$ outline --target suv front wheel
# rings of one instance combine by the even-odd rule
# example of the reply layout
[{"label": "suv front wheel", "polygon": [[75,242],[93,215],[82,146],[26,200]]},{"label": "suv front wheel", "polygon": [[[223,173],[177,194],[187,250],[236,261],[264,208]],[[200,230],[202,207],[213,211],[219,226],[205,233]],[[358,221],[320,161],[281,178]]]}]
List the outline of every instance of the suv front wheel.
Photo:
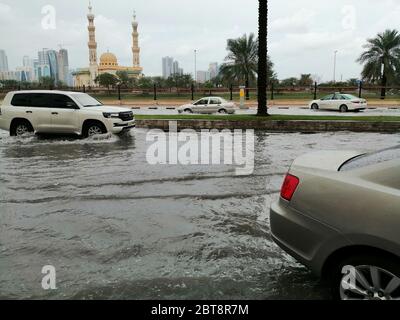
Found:
[{"label": "suv front wheel", "polygon": [[95,121],[92,121],[85,123],[82,133],[83,137],[86,138],[107,133],[107,131],[105,127],[102,123]]}]

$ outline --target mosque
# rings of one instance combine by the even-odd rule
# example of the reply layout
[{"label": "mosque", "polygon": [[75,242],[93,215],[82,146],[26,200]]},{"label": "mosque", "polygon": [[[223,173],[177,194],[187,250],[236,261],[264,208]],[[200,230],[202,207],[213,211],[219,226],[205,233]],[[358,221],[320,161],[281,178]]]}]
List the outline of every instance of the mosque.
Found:
[{"label": "mosque", "polygon": [[132,35],[132,46],[133,62],[132,66],[119,66],[117,58],[112,52],[103,53],[100,57],[99,64],[97,58],[97,46],[95,30],[96,31],[94,22],[95,16],[92,11],[91,3],[89,3],[89,12],[87,16],[89,24],[88,26],[89,38],[88,46],[89,50],[89,67],[80,69],[73,73],[74,82],[74,86],[78,87],[87,86],[95,87],[99,85],[95,81],[97,76],[105,73],[109,73],[115,75],[119,71],[125,71],[130,78],[139,78],[143,76],[143,69],[140,65],[140,51],[139,42],[138,23],[136,20],[136,14],[134,12],[132,26],[133,30]]}]

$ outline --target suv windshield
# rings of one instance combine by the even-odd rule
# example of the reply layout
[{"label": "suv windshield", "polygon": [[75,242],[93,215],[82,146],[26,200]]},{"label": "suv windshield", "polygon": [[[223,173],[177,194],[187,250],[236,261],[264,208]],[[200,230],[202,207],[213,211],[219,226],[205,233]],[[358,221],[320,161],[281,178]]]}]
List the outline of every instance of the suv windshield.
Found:
[{"label": "suv windshield", "polygon": [[400,145],[394,147],[382,150],[377,152],[365,154],[350,160],[343,165],[342,166],[339,171],[348,171],[368,166],[373,165],[392,160],[399,159],[400,161]]},{"label": "suv windshield", "polygon": [[87,94],[72,94],[71,96],[75,99],[84,107],[91,107],[102,106],[103,104],[96,99]]}]

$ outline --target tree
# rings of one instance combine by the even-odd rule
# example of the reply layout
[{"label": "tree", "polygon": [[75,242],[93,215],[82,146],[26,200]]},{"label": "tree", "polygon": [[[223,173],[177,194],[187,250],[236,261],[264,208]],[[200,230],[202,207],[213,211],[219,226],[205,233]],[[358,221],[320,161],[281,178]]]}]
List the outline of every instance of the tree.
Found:
[{"label": "tree", "polygon": [[284,79],[280,81],[280,86],[283,87],[293,87],[298,85],[299,83],[299,79],[295,77],[289,77],[291,78]]},{"label": "tree", "polygon": [[153,88],[154,84],[154,82],[152,78],[150,77],[142,77],[138,80],[138,84],[139,88],[144,89],[149,89]]},{"label": "tree", "polygon": [[153,81],[157,86],[159,88],[166,88],[167,86],[166,81],[167,80],[162,77],[158,76],[157,77],[153,77]]},{"label": "tree", "polygon": [[267,98],[267,92],[268,64],[268,49],[267,45],[268,27],[268,0],[259,0],[259,24],[258,47],[258,85],[257,83],[258,91],[258,115],[261,116],[268,115]]},{"label": "tree", "polygon": [[237,39],[228,39],[227,44],[228,55],[225,59],[226,63],[221,66],[221,72],[228,75],[232,78],[238,82],[248,82],[255,79],[257,71],[257,52],[258,48],[256,40],[254,34],[251,33],[248,38],[246,34]]},{"label": "tree", "polygon": [[381,93],[381,97],[383,100],[386,95],[386,86],[390,83],[394,83],[398,77],[398,74],[400,70],[400,33],[396,30],[387,30],[384,32],[379,34],[374,38],[367,40],[367,44],[363,47],[367,50],[362,53],[357,62],[363,64],[362,79],[374,83],[378,83],[382,86]]},{"label": "tree", "polygon": [[166,81],[167,86],[171,88],[171,87],[182,88],[186,88],[190,87],[193,82],[193,80],[192,75],[188,74],[172,74]]},{"label": "tree", "polygon": [[47,76],[43,77],[42,76],[39,80],[40,85],[47,88],[53,88],[54,86],[54,78]]},{"label": "tree", "polygon": [[129,78],[129,75],[127,71],[117,71],[116,74],[118,78],[118,84],[122,87],[127,88],[131,86],[132,86],[133,82],[131,78]]},{"label": "tree", "polygon": [[14,80],[2,80],[0,81],[1,85],[0,87],[2,87],[6,89],[14,89],[18,87],[18,81]]},{"label": "tree", "polygon": [[[225,59],[225,63],[221,65],[220,75],[224,82],[244,85],[246,81],[253,85],[256,81],[258,70],[258,41],[252,33],[249,36],[245,35],[236,39],[229,39],[227,42],[227,48],[228,54]],[[268,75],[274,76],[273,67],[272,63],[269,58],[268,61],[265,65]]]},{"label": "tree", "polygon": [[104,73],[99,75],[98,75],[95,80],[96,83],[103,87],[107,87],[108,93],[110,93],[110,87],[112,87],[116,86],[118,82],[118,78],[112,74],[108,73]]},{"label": "tree", "polygon": [[313,85],[314,82],[311,76],[311,74],[301,74],[300,78],[298,82],[299,86],[307,87]]}]

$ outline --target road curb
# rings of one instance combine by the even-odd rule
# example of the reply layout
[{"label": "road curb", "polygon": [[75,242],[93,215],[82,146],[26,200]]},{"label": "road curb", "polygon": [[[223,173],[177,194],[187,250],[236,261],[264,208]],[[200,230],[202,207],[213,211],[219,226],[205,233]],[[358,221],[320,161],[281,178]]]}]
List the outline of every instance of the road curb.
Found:
[{"label": "road curb", "polygon": [[325,121],[315,120],[269,120],[265,121],[259,120],[244,121],[236,120],[164,120],[136,119],[136,128],[159,129],[165,131],[169,131],[170,121],[176,121],[178,131],[188,129],[192,129],[197,131],[204,130],[210,130],[215,129],[220,130],[227,129],[231,130],[240,129],[250,129],[274,132],[285,132],[292,133],[297,132],[306,133],[329,132],[347,131],[354,132],[394,133],[400,133],[400,122],[386,122],[334,120]]}]

